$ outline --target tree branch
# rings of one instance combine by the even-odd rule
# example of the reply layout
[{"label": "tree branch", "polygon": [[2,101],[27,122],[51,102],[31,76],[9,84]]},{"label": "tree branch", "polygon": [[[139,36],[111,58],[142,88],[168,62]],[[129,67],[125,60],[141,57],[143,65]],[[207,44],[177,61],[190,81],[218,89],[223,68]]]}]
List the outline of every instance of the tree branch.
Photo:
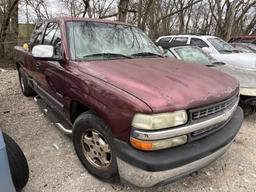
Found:
[{"label": "tree branch", "polygon": [[193,2],[188,4],[180,9],[176,11],[170,13],[156,20],[154,24],[153,25],[154,27],[160,22],[165,19],[174,15],[192,6],[202,1],[203,0],[197,0]]},{"label": "tree branch", "polygon": [[99,18],[102,19],[113,17],[118,15],[118,13],[115,13],[113,14],[100,16]]}]

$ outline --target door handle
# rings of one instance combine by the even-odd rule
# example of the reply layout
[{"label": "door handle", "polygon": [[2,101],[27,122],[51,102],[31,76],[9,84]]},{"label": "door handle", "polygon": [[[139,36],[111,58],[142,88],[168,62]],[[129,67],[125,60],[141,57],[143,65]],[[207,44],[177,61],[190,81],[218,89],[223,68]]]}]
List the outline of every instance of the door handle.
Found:
[{"label": "door handle", "polygon": [[41,65],[39,62],[36,62],[36,68],[39,69]]}]

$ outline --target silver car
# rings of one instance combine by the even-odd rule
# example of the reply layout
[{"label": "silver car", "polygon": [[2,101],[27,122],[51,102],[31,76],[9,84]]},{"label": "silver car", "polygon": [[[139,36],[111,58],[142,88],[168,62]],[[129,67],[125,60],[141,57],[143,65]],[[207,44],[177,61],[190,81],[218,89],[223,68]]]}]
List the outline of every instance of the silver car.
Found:
[{"label": "silver car", "polygon": [[247,104],[251,105],[256,106],[256,71],[248,70],[245,68],[235,67],[235,65],[226,64],[218,61],[205,52],[200,48],[195,46],[181,46],[179,47],[173,47],[169,49],[165,49],[164,51],[164,55],[168,57],[174,57],[178,59],[200,64],[205,65],[209,67],[213,67],[218,70],[226,73],[236,78],[240,83],[240,87],[241,101],[243,104]]}]

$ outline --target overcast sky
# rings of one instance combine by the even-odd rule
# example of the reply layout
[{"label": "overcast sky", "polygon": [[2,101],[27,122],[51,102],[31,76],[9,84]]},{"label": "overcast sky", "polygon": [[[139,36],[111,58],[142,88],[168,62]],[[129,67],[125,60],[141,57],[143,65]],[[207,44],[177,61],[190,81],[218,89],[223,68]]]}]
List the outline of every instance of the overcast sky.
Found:
[{"label": "overcast sky", "polygon": [[[67,10],[66,6],[65,6],[58,0],[46,0],[47,2],[48,11],[49,15],[53,17],[60,16],[65,16],[69,15],[69,11]],[[19,22],[21,23],[25,23],[27,22],[26,15],[26,6],[22,4],[23,5],[19,5]],[[37,19],[36,13],[30,8],[28,8],[29,19],[29,23],[35,23]],[[113,4],[112,5],[117,7],[117,2],[120,0],[115,0]],[[106,5],[111,2],[113,1],[111,0],[106,0]],[[80,0],[76,0],[78,1]]]},{"label": "overcast sky", "polygon": [[[52,17],[63,15],[68,15],[68,11],[69,10],[65,9],[65,6],[57,0],[47,0],[47,4],[48,10],[49,15],[54,16]],[[19,8],[19,22],[21,23],[25,23],[27,22],[26,15],[26,9],[25,5],[20,5]],[[37,19],[36,14],[33,10],[32,8],[28,7],[29,21],[31,23],[37,22],[36,21]]]}]

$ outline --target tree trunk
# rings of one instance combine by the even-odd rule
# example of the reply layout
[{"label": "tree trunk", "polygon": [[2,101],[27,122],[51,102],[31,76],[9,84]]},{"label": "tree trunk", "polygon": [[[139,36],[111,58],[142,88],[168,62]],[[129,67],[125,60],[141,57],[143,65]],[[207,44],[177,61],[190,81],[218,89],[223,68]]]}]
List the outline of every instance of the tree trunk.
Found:
[{"label": "tree trunk", "polygon": [[224,40],[228,41],[230,39],[231,35],[234,22],[235,16],[235,10],[236,6],[235,8],[237,1],[238,3],[238,0],[234,0],[231,4],[228,11],[228,15],[226,25],[226,33],[224,37]]},{"label": "tree trunk", "polygon": [[179,28],[179,34],[183,34],[184,32],[185,23],[184,22],[184,15],[182,10],[178,15],[180,23]]},{"label": "tree trunk", "polygon": [[153,1],[154,0],[149,0],[144,12],[144,16],[143,14],[141,25],[140,27],[144,32],[146,28],[146,21],[150,18],[148,18],[150,10],[152,11],[151,13],[152,13],[151,17],[153,17],[153,11],[152,7]]},{"label": "tree trunk", "polygon": [[139,0],[138,6],[137,10],[138,8],[138,21],[137,25],[140,29],[141,27],[142,13],[142,4],[143,6],[142,0]]},{"label": "tree trunk", "polygon": [[124,22],[126,22],[127,15],[128,9],[129,0],[120,0],[118,8],[118,20]]},{"label": "tree trunk", "polygon": [[11,17],[10,30],[10,35],[8,35],[8,39],[13,43],[8,44],[8,55],[7,53],[8,58],[13,58],[14,54],[13,47],[18,44],[19,27],[18,24],[18,5],[14,8],[13,13]]},{"label": "tree trunk", "polygon": [[4,43],[5,40],[7,35],[7,31],[10,23],[11,18],[14,12],[14,10],[17,10],[18,6],[18,0],[13,0],[11,3],[9,0],[7,8],[7,12],[4,18],[3,17],[3,22],[1,26],[0,35],[0,46],[1,44],[0,49],[1,47],[0,52],[0,57],[4,58],[5,54],[5,50]]}]

